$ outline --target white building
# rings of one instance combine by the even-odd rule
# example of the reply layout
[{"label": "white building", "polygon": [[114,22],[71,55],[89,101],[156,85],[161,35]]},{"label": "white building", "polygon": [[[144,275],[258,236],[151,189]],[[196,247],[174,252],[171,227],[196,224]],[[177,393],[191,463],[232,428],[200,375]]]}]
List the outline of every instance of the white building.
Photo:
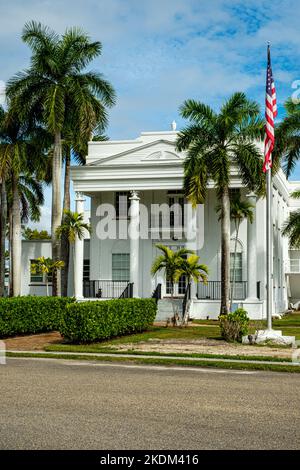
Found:
[{"label": "white building", "polygon": [[[162,298],[167,298],[171,293],[162,273],[152,278],[150,272],[152,262],[158,252],[155,244],[160,243],[176,248],[186,246],[197,251],[201,261],[209,266],[209,281],[207,285],[200,284],[192,286],[190,316],[196,318],[217,318],[220,306],[220,226],[216,209],[216,193],[212,183],[209,184],[208,196],[204,205],[193,211],[190,205],[185,205],[186,232],[182,236],[180,207],[185,203],[182,192],[183,170],[182,165],[185,155],[174,150],[177,132],[173,130],[166,132],[144,132],[135,140],[96,142],[89,143],[86,165],[72,168],[72,177],[76,198],[76,212],[83,212],[86,197],[91,198],[90,220],[92,233],[89,241],[77,241],[75,247],[75,263],[76,269],[75,282],[70,281],[70,296],[75,291],[76,298],[106,298],[119,297],[130,283],[134,297],[150,297],[160,283]],[[232,191],[239,191],[254,204],[255,219],[252,224],[243,220],[239,233],[234,303],[244,307],[252,318],[263,319],[266,314],[266,235],[266,205],[264,199],[258,200],[244,188],[238,170],[232,166],[230,187]],[[300,183],[289,183],[281,170],[274,178],[273,199],[273,221],[274,245],[273,270],[274,312],[284,312],[288,307],[289,301],[300,301],[300,250],[289,250],[287,239],[281,236],[281,226],[299,202],[290,198],[291,193]],[[22,294],[45,294],[44,279],[30,275],[30,261],[42,255],[51,256],[50,241],[23,242]],[[106,229],[111,206],[117,213],[111,217],[109,229],[113,232],[105,240],[103,233]],[[171,212],[171,221],[163,211],[159,213],[158,205],[178,207]],[[181,299],[185,293],[185,282],[183,278],[177,287],[176,295]],[[233,253],[235,234],[233,222],[231,232]],[[135,237],[135,231],[140,222],[140,237]]]}]

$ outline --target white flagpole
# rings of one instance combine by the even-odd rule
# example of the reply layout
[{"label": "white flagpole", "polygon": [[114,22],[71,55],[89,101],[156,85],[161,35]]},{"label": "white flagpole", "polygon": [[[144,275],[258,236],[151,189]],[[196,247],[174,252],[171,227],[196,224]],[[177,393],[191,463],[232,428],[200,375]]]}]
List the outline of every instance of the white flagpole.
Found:
[{"label": "white flagpole", "polygon": [[266,244],[267,249],[266,258],[266,265],[267,281],[266,285],[267,289],[267,330],[272,330],[272,324],[273,302],[273,225],[272,214],[273,198],[272,177],[272,173],[270,167],[266,172],[266,194],[267,224],[266,237],[267,235]]},{"label": "white flagpole", "polygon": [[[273,298],[273,221],[272,211],[273,203],[273,189],[271,164],[272,160],[272,155],[268,155],[267,151],[265,155],[264,169],[266,170],[266,287],[267,295],[266,300],[267,322],[267,330],[258,330],[255,334],[255,343],[263,343],[270,340],[280,344],[295,344],[295,337],[287,336],[282,336],[282,331],[274,330],[272,328]],[[244,336],[242,340],[246,342],[249,341],[249,337]],[[268,67],[269,65],[270,55],[269,46],[268,49]],[[266,80],[270,80],[269,74]],[[268,88],[270,87],[269,81],[267,84]],[[269,161],[266,161],[267,156],[269,157]],[[268,69],[268,74],[271,72]]]}]

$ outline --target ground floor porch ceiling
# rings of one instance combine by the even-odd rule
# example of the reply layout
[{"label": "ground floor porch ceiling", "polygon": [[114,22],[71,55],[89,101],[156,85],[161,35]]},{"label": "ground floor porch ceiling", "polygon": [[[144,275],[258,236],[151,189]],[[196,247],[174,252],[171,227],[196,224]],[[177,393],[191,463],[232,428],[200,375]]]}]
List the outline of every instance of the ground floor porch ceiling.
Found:
[{"label": "ground floor porch ceiling", "polygon": [[[71,167],[71,177],[74,186],[74,190],[87,194],[91,193],[107,191],[148,190],[167,190],[182,189],[183,181],[183,169],[181,164],[174,165],[167,164],[161,164],[155,167],[144,165],[133,165],[105,167],[95,167],[91,166]],[[238,173],[234,171],[231,176],[231,181],[230,186],[235,187],[243,187],[243,184]],[[215,187],[212,181],[208,183],[208,188]]]}]

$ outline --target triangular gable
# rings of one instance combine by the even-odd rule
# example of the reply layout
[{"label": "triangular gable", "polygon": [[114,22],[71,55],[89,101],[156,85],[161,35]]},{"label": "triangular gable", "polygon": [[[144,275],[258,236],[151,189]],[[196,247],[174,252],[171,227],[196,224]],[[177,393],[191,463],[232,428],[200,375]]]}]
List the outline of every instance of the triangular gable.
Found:
[{"label": "triangular gable", "polygon": [[145,155],[141,156],[140,161],[171,160],[177,160],[181,157],[174,152],[175,148],[175,142],[163,139],[159,139],[137,147],[129,149],[125,151],[106,157],[101,158],[86,165],[87,166],[98,166],[123,157],[131,154],[133,155],[144,150],[151,149],[151,147],[156,147],[160,144],[164,144],[164,148],[166,145],[169,149],[165,148],[159,149],[154,149]]},{"label": "triangular gable", "polygon": [[164,150],[159,150],[157,151],[152,153],[143,158],[142,160],[152,161],[163,160],[176,160],[180,159],[180,156],[173,152],[168,151]]}]

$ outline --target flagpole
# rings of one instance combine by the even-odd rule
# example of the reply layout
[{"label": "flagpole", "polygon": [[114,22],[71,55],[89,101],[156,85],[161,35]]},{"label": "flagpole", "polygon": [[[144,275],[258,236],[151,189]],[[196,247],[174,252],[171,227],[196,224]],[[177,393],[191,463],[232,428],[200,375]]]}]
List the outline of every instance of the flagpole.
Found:
[{"label": "flagpole", "polygon": [[[257,330],[254,337],[256,343],[264,343],[267,341],[273,341],[279,344],[295,344],[295,337],[283,336],[281,331],[272,329],[273,297],[273,218],[272,214],[273,202],[272,163],[272,152],[274,148],[275,138],[275,131],[274,120],[277,115],[277,108],[276,93],[271,64],[270,47],[270,43],[268,43],[267,54],[268,54],[266,84],[266,110],[265,115],[266,119],[265,132],[264,159],[263,171],[265,172],[266,180],[266,295],[267,330]],[[244,336],[242,340],[244,343],[250,342],[249,336]]]},{"label": "flagpole", "polygon": [[272,321],[273,299],[273,271],[272,267],[273,263],[273,231],[272,208],[273,202],[272,179],[272,172],[270,167],[266,172],[266,191],[267,227],[266,233],[267,235],[266,246],[267,250],[266,257],[266,265],[267,280],[266,284],[267,290],[267,330],[272,330]]},{"label": "flagpole", "polygon": [[[267,290],[267,330],[272,330],[272,324],[273,302],[273,225],[272,210],[273,202],[272,179],[272,173],[270,165],[266,173],[266,215],[267,223],[266,238],[267,236],[266,245],[267,250],[266,257],[266,268],[267,280],[266,284]],[[267,41],[268,51],[269,55],[270,41]],[[272,154],[271,157],[272,160]]]}]

